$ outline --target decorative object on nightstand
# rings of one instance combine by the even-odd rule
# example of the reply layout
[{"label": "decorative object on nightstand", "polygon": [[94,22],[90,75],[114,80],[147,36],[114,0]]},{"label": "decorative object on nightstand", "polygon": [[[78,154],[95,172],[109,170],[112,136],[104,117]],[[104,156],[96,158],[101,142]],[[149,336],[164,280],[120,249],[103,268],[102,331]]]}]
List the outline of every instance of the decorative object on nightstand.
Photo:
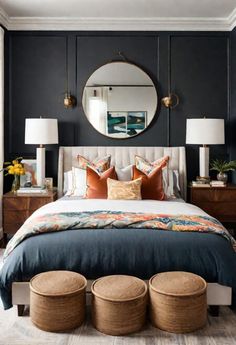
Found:
[{"label": "decorative object on nightstand", "polygon": [[216,159],[212,161],[210,165],[211,166],[211,170],[214,170],[218,172],[217,177],[218,182],[222,182],[226,183],[228,179],[228,177],[227,172],[236,170],[236,160],[230,161],[229,162],[222,160]]},{"label": "decorative object on nightstand", "polygon": [[216,180],[212,180],[210,183],[210,186],[213,187],[226,187],[227,185],[227,183],[223,181]]},{"label": "decorative object on nightstand", "polygon": [[198,144],[203,146],[199,148],[199,163],[200,171],[199,176],[202,178],[209,178],[209,148],[207,145],[225,144],[224,123],[224,119],[216,119],[200,118],[198,119],[187,119],[186,136],[186,144]]},{"label": "decorative object on nightstand", "polygon": [[210,187],[210,178],[205,178],[207,177],[202,178],[200,177],[196,177],[196,180],[191,182],[191,185],[194,187]]},{"label": "decorative object on nightstand", "polygon": [[229,184],[223,188],[221,187],[215,187],[195,188],[189,185],[189,202],[199,207],[215,218],[224,223],[236,223],[236,185]]},{"label": "decorative object on nightstand", "polygon": [[55,200],[57,196],[57,191],[52,191],[42,194],[38,193],[24,194],[20,195],[10,192],[3,195],[3,227],[4,235],[11,235],[15,234],[17,230],[21,227],[27,218],[36,210],[42,206]]},{"label": "decorative object on nightstand", "polygon": [[37,148],[37,185],[43,186],[45,177],[45,149],[42,145],[49,144],[58,144],[58,124],[57,119],[52,119],[40,118],[36,119],[30,118],[25,119],[25,144],[37,144],[41,146]]},{"label": "decorative object on nightstand", "polygon": [[0,170],[0,171],[4,171],[6,172],[5,176],[8,175],[14,175],[14,179],[13,179],[11,191],[14,192],[16,192],[20,187],[20,176],[25,174],[25,170],[23,165],[21,162],[23,158],[24,157],[17,157],[11,162],[4,162],[4,165],[8,165]]},{"label": "decorative object on nightstand", "polygon": [[47,190],[49,191],[53,189],[53,178],[51,177],[46,177],[44,181],[44,185],[46,189]]}]

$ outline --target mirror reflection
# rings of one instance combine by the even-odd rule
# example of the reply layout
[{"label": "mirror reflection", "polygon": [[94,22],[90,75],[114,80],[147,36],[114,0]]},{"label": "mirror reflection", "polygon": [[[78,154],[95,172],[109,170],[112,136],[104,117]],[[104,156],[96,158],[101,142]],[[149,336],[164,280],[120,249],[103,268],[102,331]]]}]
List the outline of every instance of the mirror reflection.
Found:
[{"label": "mirror reflection", "polygon": [[113,62],[105,65],[96,70],[89,78],[84,88],[82,100],[84,111],[89,121],[97,131],[109,137],[118,138],[128,138],[139,134],[148,127],[156,112],[157,106],[157,95],[155,87],[150,77],[145,72],[135,65],[125,62]]}]

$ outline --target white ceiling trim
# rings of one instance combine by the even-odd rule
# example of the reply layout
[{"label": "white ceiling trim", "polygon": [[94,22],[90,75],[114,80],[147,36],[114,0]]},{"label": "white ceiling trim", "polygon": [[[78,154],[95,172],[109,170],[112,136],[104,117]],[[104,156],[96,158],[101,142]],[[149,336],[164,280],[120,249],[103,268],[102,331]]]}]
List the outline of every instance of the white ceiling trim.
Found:
[{"label": "white ceiling trim", "polygon": [[9,23],[9,19],[10,19],[6,12],[4,10],[0,8],[0,23],[5,27],[8,29]]},{"label": "white ceiling trim", "polygon": [[228,19],[228,23],[230,28],[229,31],[233,30],[236,26],[236,7],[229,16]]},{"label": "white ceiling trim", "polygon": [[9,30],[38,30],[42,31],[47,30],[89,30],[97,30],[106,31],[110,30],[125,31],[203,31],[231,31],[236,25],[236,7],[233,12],[226,18],[200,18],[193,17],[173,18],[169,17],[141,18],[111,18],[85,17],[87,18],[79,17],[72,18],[66,17],[10,17],[0,8],[0,23]]}]

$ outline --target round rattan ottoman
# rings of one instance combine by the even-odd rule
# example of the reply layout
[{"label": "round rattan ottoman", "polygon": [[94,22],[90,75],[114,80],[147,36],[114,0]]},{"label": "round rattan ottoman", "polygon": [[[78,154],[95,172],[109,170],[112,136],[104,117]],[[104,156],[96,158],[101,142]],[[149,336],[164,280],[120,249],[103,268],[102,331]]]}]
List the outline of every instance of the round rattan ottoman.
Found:
[{"label": "round rattan ottoman", "polygon": [[32,322],[39,328],[46,331],[56,332],[59,331],[66,331],[77,327],[81,325],[85,316],[86,294],[86,289],[87,281],[83,276],[77,273],[69,271],[49,271],[37,275],[30,280],[30,314]]},{"label": "round rattan ottoman", "polygon": [[120,275],[114,275],[110,276],[107,276],[94,281],[91,288],[92,294],[92,320],[95,328],[100,332],[111,335],[124,335],[138,331],[143,327],[146,318],[147,296],[147,286],[144,281],[132,276]]},{"label": "round rattan ottoman", "polygon": [[157,274],[149,280],[150,308],[150,314],[153,325],[165,331],[176,333],[185,333],[194,331],[205,326],[207,317],[206,289],[207,285],[204,279],[197,275],[186,272],[166,272],[164,273]]}]

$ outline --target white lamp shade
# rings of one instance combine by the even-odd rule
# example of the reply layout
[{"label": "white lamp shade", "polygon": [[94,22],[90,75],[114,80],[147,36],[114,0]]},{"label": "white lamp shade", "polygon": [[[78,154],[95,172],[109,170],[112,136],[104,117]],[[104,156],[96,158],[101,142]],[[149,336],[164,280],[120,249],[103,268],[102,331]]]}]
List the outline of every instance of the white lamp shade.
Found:
[{"label": "white lamp shade", "polygon": [[35,144],[39,145],[52,144],[57,144],[58,142],[58,123],[57,119],[36,118],[38,119],[27,118],[25,121],[25,144]]},{"label": "white lamp shade", "polygon": [[187,119],[186,130],[186,144],[196,144],[205,145],[224,144],[225,142],[224,119],[215,119],[202,118],[198,119]]}]

